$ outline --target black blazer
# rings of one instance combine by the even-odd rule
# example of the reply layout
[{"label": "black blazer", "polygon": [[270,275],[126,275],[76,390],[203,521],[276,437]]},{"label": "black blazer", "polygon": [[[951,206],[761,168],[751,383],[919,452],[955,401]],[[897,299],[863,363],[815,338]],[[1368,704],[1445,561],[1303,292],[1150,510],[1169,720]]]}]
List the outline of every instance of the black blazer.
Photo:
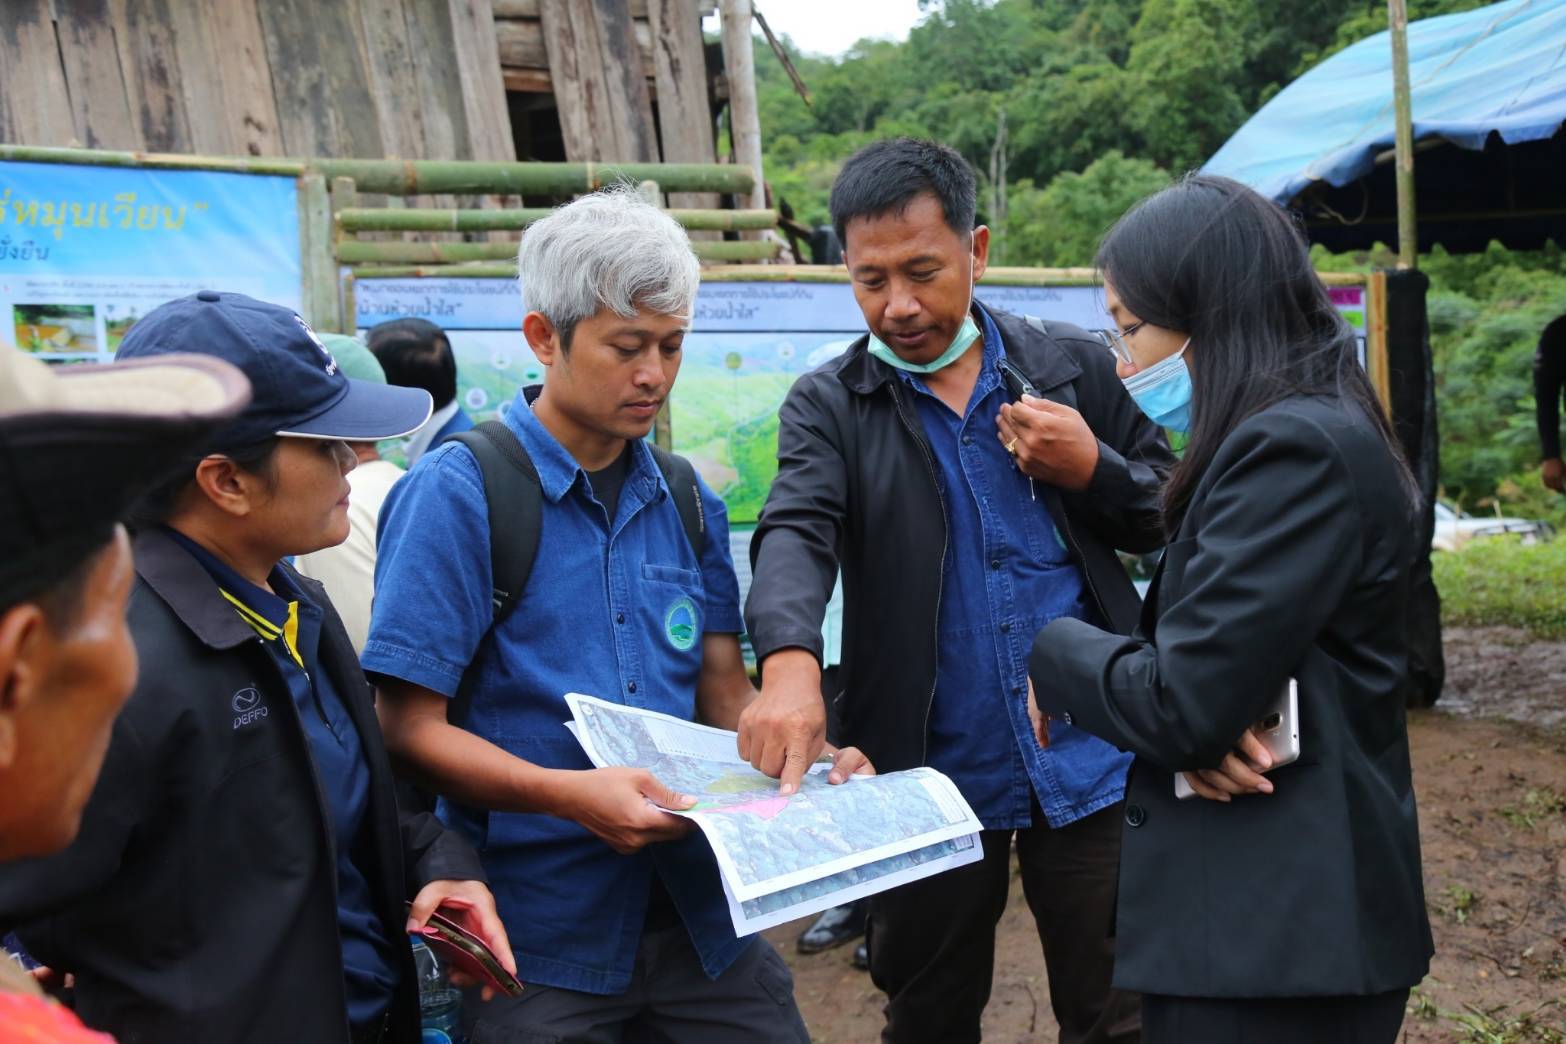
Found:
[{"label": "black blazer", "polygon": [[[1393,458],[1369,417],[1336,399],[1294,397],[1245,420],[1224,442],[1198,486],[1154,579],[1136,636],[1122,637],[1070,619],[1050,623],[1035,640],[1030,670],[1041,709],[1137,754],[1128,788],[1118,904],[1115,985],[1138,992],[1220,998],[1371,994],[1411,986],[1423,979],[1433,950],[1422,885],[1418,830],[1400,683],[1406,667],[1404,621],[1417,528]],[[1302,757],[1270,774],[1276,792],[1222,803],[1174,798],[1174,772],[1215,765],[1293,677],[1298,679]]]},{"label": "black blazer", "polygon": [[[336,908],[335,840],[301,722],[277,664],[196,560],[159,530],[139,534],[134,546],[138,578],[127,613],[141,664],[138,685],[114,727],[108,755],[75,842],[59,855],[0,865],[0,926],[16,926],[29,951],[46,964],[77,975],[76,1007],[86,1024],[113,1032],[120,1042],[334,1042],[349,1038]],[[400,815],[372,697],[346,633],[319,584],[289,573],[325,612],[319,653],[360,735],[371,776],[361,864],[394,942],[405,923],[404,900],[435,879],[484,879],[477,857],[465,841],[428,815]],[[392,1001],[389,1043],[419,1041],[418,1003],[410,949],[398,946],[402,982]]]}]

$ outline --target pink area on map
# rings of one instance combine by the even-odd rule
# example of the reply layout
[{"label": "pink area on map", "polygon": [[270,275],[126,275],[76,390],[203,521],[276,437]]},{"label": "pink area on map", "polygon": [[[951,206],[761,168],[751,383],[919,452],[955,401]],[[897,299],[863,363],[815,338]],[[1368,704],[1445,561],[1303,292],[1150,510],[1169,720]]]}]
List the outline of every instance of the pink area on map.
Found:
[{"label": "pink area on map", "polygon": [[769,820],[779,814],[787,807],[790,799],[783,797],[769,797],[732,805],[712,807],[706,811],[733,814],[749,814],[758,816],[765,820]]},{"label": "pink area on map", "polygon": [[1362,288],[1354,287],[1331,287],[1328,292],[1334,305],[1343,306],[1359,306],[1362,302],[1364,292]]}]

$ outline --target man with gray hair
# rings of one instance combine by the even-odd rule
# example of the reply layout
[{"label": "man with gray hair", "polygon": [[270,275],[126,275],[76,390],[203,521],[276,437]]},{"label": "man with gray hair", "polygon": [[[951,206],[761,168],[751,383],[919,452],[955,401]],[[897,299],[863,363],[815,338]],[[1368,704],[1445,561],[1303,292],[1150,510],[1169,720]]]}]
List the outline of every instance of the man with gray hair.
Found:
[{"label": "man with gray hair", "polygon": [[[469,999],[464,1019],[475,1040],[617,1041],[647,1037],[692,1042],[807,1041],[786,966],[763,940],[734,935],[712,852],[687,821],[664,812],[693,804],[643,769],[595,769],[562,723],[571,717],[562,695],[573,690],[730,729],[756,694],[746,674],[737,637],[742,628],[723,502],[684,464],[685,482],[668,481],[681,460],[652,450],[644,441],[675,380],[700,278],[685,232],[668,216],[627,190],[581,197],[527,230],[519,254],[524,336],[547,373],[541,388],[524,388],[497,425],[478,432],[532,463],[538,546],[520,593],[495,570],[492,543],[514,539],[521,522],[491,531],[490,500],[507,504],[466,437],[426,454],[393,490],[382,512],[374,612],[363,662],[375,682],[387,746],[440,800],[440,815],[479,847],[526,989],[519,998]],[[845,750],[832,771],[836,781],[868,768],[857,751]],[[699,534],[686,521],[691,513],[704,520]]]}]

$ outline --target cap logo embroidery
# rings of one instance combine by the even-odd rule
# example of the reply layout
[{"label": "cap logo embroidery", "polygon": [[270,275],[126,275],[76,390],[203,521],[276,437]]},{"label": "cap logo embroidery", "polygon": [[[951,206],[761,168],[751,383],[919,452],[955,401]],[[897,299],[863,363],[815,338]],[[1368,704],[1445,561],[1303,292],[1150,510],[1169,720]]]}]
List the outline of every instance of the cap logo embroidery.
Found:
[{"label": "cap logo embroidery", "polygon": [[338,371],[338,366],[330,351],[305,320],[296,313],[293,318],[319,350],[325,359],[325,371],[328,376],[335,376]]}]

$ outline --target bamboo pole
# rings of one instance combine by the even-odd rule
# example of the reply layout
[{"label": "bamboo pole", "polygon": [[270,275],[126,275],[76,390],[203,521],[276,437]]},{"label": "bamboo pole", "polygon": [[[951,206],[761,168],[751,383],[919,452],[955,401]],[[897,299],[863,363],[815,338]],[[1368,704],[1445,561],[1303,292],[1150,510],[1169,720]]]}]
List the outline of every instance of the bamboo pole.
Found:
[{"label": "bamboo pole", "polygon": [[1387,274],[1384,270],[1371,273],[1366,283],[1366,370],[1377,396],[1390,419],[1393,411],[1387,340],[1388,334],[1387,295]]},{"label": "bamboo pole", "polygon": [[731,138],[737,165],[754,171],[753,184],[747,189],[750,209],[766,208],[763,174],[761,135],[758,103],[755,85],[754,57],[751,30],[753,11],[751,0],[720,0],[721,43],[728,88]]},{"label": "bamboo pole", "polygon": [[1406,0],[1388,0],[1392,61],[1395,126],[1395,178],[1398,224],[1398,268],[1411,269],[1417,266],[1417,223],[1414,192],[1414,153],[1407,39],[1407,15]]},{"label": "bamboo pole", "polygon": [[331,207],[325,178],[321,174],[307,173],[297,178],[298,215],[300,234],[301,300],[305,318],[313,327],[326,332],[341,332],[340,298],[331,233]]},{"label": "bamboo pole", "polygon": [[260,175],[297,177],[308,171],[330,178],[351,177],[361,192],[400,195],[447,194],[579,194],[627,181],[656,180],[663,191],[751,193],[756,180],[750,169],[732,164],[580,163],[491,162],[320,158],[309,160],[294,158],[231,157],[46,147],[0,144],[0,160],[158,169],[209,170]]},{"label": "bamboo pole", "polygon": [[[514,259],[517,251],[516,242],[444,243],[412,242],[371,242],[347,241],[337,247],[337,261],[349,265],[383,264],[447,264]],[[776,255],[779,245],[774,242],[738,242],[717,241],[692,243],[692,248],[698,258],[705,261],[743,262],[770,259]]]},{"label": "bamboo pole", "polygon": [[[337,177],[331,180],[329,188],[329,203],[331,216],[329,256],[334,260],[341,245],[353,237],[342,228],[339,216],[343,211],[356,207],[358,198],[355,184],[351,178]],[[338,279],[337,312],[339,320],[339,332],[351,335],[356,331],[357,323],[356,301],[352,276],[348,275]],[[336,269],[335,260],[331,268]]]},{"label": "bamboo pole", "polygon": [[[704,267],[701,274],[703,282],[792,282],[816,284],[849,282],[848,272],[839,265],[786,265],[718,264]],[[436,266],[367,264],[355,266],[352,273],[358,278],[458,277],[515,279],[515,266],[492,263],[469,263]],[[981,284],[1021,286],[1097,286],[1094,270],[1079,268],[1033,268],[993,267],[980,280]],[[1368,286],[1373,276],[1362,273],[1318,272],[1318,276],[1327,286]]]},{"label": "bamboo pole", "polygon": [[[531,208],[496,210],[345,208],[336,212],[336,219],[345,232],[376,231],[463,232],[522,230],[552,213],[550,208]],[[770,228],[776,226],[779,214],[772,210],[710,210],[679,209],[666,212],[688,230],[728,230]]]}]

